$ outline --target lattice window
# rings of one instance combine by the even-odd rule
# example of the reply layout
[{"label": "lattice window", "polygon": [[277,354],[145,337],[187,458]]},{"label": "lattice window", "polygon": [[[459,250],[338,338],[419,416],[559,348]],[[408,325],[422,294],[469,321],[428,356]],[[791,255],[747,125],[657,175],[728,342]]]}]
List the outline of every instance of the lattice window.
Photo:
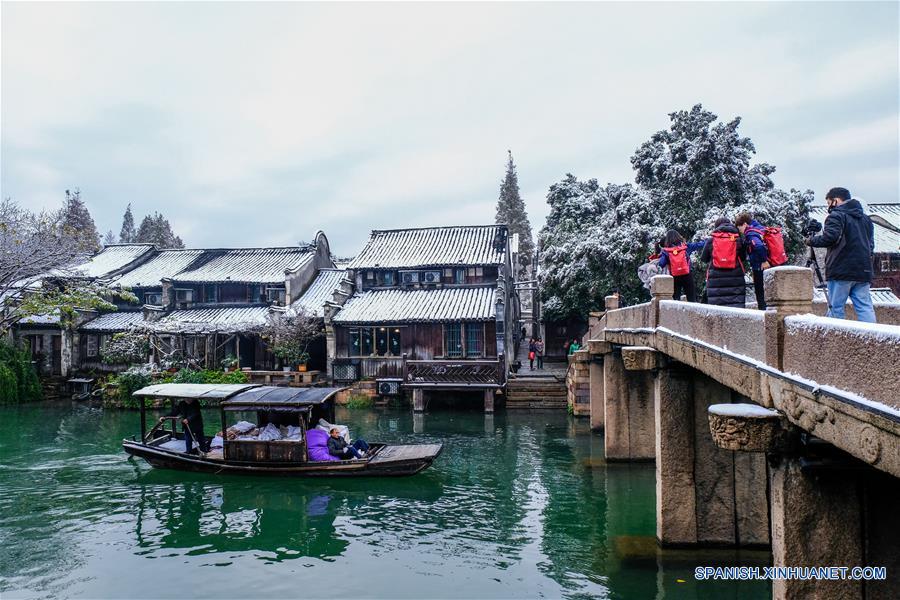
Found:
[{"label": "lattice window", "polygon": [[467,357],[481,357],[484,353],[484,327],[482,323],[466,323],[465,332],[465,353]]},{"label": "lattice window", "polygon": [[461,331],[461,324],[457,323],[450,323],[444,325],[445,355],[451,358],[459,358],[463,356],[463,351]]}]

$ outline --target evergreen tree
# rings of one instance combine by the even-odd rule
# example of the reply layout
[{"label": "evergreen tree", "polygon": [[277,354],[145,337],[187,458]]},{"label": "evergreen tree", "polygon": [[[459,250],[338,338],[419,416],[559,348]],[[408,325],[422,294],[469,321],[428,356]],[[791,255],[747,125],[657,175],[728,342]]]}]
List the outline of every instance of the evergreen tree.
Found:
[{"label": "evergreen tree", "polygon": [[130,202],[129,203],[124,214],[119,239],[121,243],[132,243],[136,241],[136,233],[133,215]]},{"label": "evergreen tree", "polygon": [[531,265],[534,252],[534,244],[531,226],[527,214],[524,202],[520,195],[515,164],[509,150],[506,176],[501,184],[495,223],[508,225],[510,235],[518,233],[519,237],[519,253],[520,273],[524,273],[525,269]]},{"label": "evergreen tree", "polygon": [[184,248],[184,244],[180,237],[176,236],[172,230],[169,222],[160,213],[156,212],[152,215],[145,216],[137,230],[136,236],[134,241],[138,243],[151,243],[162,249],[177,249]]},{"label": "evergreen tree", "polygon": [[80,197],[80,190],[76,189],[73,193],[69,190],[65,191],[66,197],[63,216],[63,227],[74,236],[80,240],[85,250],[92,251],[100,250],[100,237],[93,219],[88,209]]},{"label": "evergreen tree", "polygon": [[103,241],[103,245],[106,246],[112,245],[118,243],[116,236],[112,230],[108,230],[105,235]]}]

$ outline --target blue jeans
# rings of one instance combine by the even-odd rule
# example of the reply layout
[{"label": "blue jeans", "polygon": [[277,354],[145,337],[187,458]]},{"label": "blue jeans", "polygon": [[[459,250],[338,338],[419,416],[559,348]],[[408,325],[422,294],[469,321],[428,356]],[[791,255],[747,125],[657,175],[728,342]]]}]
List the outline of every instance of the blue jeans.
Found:
[{"label": "blue jeans", "polygon": [[369,444],[361,439],[357,439],[352,443],[351,448],[356,456],[360,457],[364,456],[369,449]]},{"label": "blue jeans", "polygon": [[870,283],[850,281],[828,280],[827,284],[829,301],[829,308],[826,316],[845,319],[845,304],[849,296],[856,313],[858,321],[876,323],[876,317],[870,294]]}]

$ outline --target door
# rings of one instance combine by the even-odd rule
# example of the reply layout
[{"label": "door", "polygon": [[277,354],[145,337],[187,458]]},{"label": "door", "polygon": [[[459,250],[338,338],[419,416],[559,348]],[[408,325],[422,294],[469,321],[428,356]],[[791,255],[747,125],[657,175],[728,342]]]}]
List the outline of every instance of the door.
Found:
[{"label": "door", "polygon": [[55,376],[62,376],[62,369],[61,365],[62,361],[61,352],[61,343],[62,339],[60,335],[54,335],[52,338],[52,374]]}]

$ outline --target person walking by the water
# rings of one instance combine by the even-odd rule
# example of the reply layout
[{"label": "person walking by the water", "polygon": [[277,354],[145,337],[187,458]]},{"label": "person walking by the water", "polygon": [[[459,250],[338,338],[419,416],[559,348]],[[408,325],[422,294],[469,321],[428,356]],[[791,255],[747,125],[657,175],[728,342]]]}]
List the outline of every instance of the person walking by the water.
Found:
[{"label": "person walking by the water", "polygon": [[539,337],[536,341],[535,345],[536,347],[536,351],[537,363],[538,369],[543,369],[545,346],[543,340]]},{"label": "person walking by the water", "polygon": [[864,213],[860,201],[851,198],[850,192],[844,188],[833,188],[827,193],[828,213],[822,233],[807,239],[806,245],[827,248],[825,264],[829,306],[826,317],[845,318],[845,304],[849,298],[853,305],[858,321],[875,323],[876,317],[870,293],[870,287],[873,274],[874,229],[873,221]]},{"label": "person walking by the water", "polygon": [[704,249],[705,241],[687,243],[681,234],[672,228],[666,234],[661,247],[658,262],[659,269],[667,267],[674,280],[674,291],[673,298],[678,301],[684,293],[688,302],[696,302],[695,286],[690,267],[690,255],[694,252]]},{"label": "person walking by the water", "polygon": [[703,262],[710,263],[707,273],[707,283],[706,287],[708,303],[714,305],[745,308],[746,288],[742,261],[743,249],[740,233],[728,218],[722,217],[715,222],[712,236],[705,244],[700,257]]},{"label": "person walking by the water", "polygon": [[534,370],[534,362],[535,364],[537,346],[534,338],[530,338],[529,343],[528,357],[529,357],[530,370]]}]

